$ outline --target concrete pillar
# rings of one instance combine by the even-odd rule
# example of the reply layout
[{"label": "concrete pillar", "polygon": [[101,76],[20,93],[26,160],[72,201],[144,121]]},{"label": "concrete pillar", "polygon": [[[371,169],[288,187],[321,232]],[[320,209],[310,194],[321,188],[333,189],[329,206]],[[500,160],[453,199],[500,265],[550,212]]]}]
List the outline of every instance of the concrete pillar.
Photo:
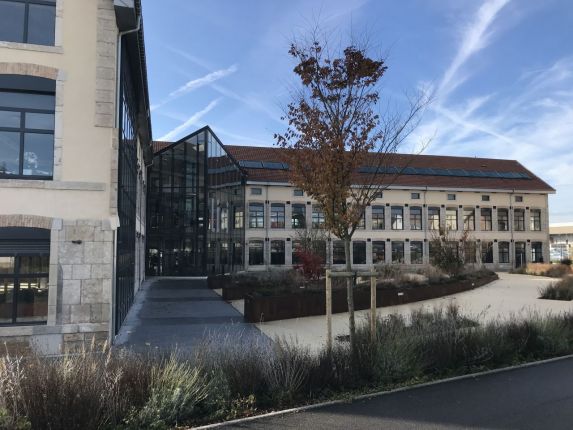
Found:
[{"label": "concrete pillar", "polygon": [[285,240],[285,266],[292,266],[292,244],[293,244],[292,240]]},{"label": "concrete pillar", "polygon": [[403,211],[403,224],[404,230],[410,230],[410,210],[409,206],[404,206]]},{"label": "concrete pillar", "polygon": [[408,241],[404,240],[404,264],[408,264],[407,265],[411,264],[411,256],[410,241]]},{"label": "concrete pillar", "polygon": [[384,208],[385,230],[390,230],[392,229],[391,222],[391,207],[390,205],[386,205]]},{"label": "concrete pillar", "polygon": [[495,241],[493,243],[493,262],[496,267],[499,263],[499,243]]},{"label": "concrete pillar", "polygon": [[291,203],[285,203],[285,230],[289,230],[288,231],[292,230],[292,207]]},{"label": "concrete pillar", "polygon": [[498,231],[498,212],[497,207],[492,207],[492,231]]},{"label": "concrete pillar", "polygon": [[365,218],[365,229],[369,231],[372,230],[372,208],[370,205],[365,208],[364,216]]},{"label": "concrete pillar", "polygon": [[370,241],[366,241],[366,264],[371,266],[373,265],[372,252],[372,241],[368,240]]}]

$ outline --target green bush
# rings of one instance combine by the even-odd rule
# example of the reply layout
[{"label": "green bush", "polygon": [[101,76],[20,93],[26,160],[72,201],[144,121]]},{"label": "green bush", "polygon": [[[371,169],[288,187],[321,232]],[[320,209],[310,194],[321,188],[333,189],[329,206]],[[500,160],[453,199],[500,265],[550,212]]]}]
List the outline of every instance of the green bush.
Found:
[{"label": "green bush", "polygon": [[573,276],[566,276],[559,281],[551,284],[544,288],[540,290],[540,299],[561,300],[565,301],[569,301],[573,300]]}]

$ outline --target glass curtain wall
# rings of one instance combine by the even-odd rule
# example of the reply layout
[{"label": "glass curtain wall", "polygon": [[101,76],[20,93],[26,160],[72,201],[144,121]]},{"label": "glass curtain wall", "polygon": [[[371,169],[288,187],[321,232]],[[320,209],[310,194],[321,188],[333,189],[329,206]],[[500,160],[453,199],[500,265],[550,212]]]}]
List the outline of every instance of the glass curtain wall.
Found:
[{"label": "glass curtain wall", "polygon": [[244,223],[237,223],[237,213],[244,213],[244,190],[242,174],[236,164],[227,154],[218,138],[206,127],[196,132],[156,154],[152,166],[149,171],[148,210],[147,274],[168,276],[177,275],[197,275],[232,272],[243,268]]}]

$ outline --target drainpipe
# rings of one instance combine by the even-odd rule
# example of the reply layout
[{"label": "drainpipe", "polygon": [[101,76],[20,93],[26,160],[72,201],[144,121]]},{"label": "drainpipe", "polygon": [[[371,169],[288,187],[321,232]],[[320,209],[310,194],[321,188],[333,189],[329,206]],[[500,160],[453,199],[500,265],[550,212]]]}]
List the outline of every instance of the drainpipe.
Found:
[{"label": "drainpipe", "polygon": [[122,46],[122,42],[123,36],[131,33],[138,32],[141,27],[141,15],[139,15],[137,19],[137,24],[135,28],[123,31],[118,33],[117,49],[116,58],[116,110],[115,127],[119,129],[119,117],[120,95],[120,87],[121,65]]}]

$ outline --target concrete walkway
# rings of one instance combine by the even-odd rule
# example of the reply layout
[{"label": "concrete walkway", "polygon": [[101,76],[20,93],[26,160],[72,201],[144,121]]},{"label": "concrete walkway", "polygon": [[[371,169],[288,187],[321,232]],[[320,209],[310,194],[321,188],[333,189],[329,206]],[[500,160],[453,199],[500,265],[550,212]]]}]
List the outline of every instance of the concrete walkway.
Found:
[{"label": "concrete walkway", "polygon": [[222,341],[232,339],[246,343],[259,340],[268,342],[268,338],[264,335],[252,324],[245,323],[241,314],[207,286],[206,278],[152,278],[147,280],[137,294],[133,305],[115,341],[116,346],[131,348],[138,351],[153,350],[169,351],[175,348],[182,352],[192,351],[207,337]]},{"label": "concrete walkway", "polygon": [[[486,321],[498,318],[514,318],[532,313],[546,314],[573,311],[573,302],[538,299],[539,289],[558,280],[538,276],[498,273],[500,279],[480,288],[446,297],[396,306],[378,308],[378,315],[383,316],[397,313],[407,315],[414,309],[425,308],[429,310],[453,303],[459,306],[463,314],[475,317],[482,321]],[[270,338],[280,337],[296,340],[301,345],[305,345],[316,351],[326,344],[326,325],[325,316],[312,316],[293,319],[274,321],[257,324],[258,328]],[[333,314],[333,336],[348,335],[348,313]],[[356,311],[356,318],[357,324],[365,322],[369,314],[368,310]],[[242,303],[234,302],[236,308],[242,311]]]}]

